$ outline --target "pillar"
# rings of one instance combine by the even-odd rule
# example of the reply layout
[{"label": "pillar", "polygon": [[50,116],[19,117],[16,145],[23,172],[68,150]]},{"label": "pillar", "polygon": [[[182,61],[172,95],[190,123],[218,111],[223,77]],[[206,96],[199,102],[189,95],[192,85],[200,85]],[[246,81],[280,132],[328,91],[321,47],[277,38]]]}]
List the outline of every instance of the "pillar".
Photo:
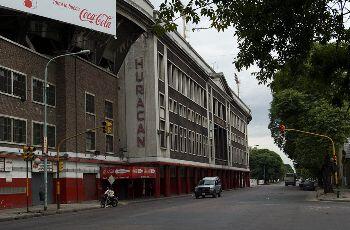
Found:
[{"label": "pillar", "polygon": [[186,169],[185,167],[186,173],[186,193],[189,193],[187,194],[191,193],[190,182],[190,169],[188,166]]},{"label": "pillar", "polygon": [[244,187],[243,186],[243,182],[242,177],[243,175],[241,171],[239,174],[239,178],[240,188]]},{"label": "pillar", "polygon": [[170,166],[164,166],[164,178],[165,184],[164,182],[165,186],[165,194],[163,194],[167,197],[171,195],[171,186],[170,188],[171,179],[170,170]]},{"label": "pillar", "polygon": [[246,186],[251,187],[250,182],[250,173],[248,173],[248,179],[247,177],[248,185]]},{"label": "pillar", "polygon": [[235,187],[236,189],[239,188],[239,182],[238,177],[238,173],[236,170],[235,175]]},{"label": "pillar", "polygon": [[199,178],[198,172],[198,168],[194,168],[193,171],[194,169],[194,177],[195,183],[193,184],[197,185],[199,181],[198,176]]},{"label": "pillar", "polygon": [[182,191],[182,187],[181,174],[181,170],[180,172],[181,168],[179,167],[176,168],[177,184],[177,194],[180,195]]},{"label": "pillar", "polygon": [[158,166],[156,169],[156,176],[155,180],[154,193],[156,198],[159,198],[160,196],[160,167],[161,167],[163,166]]}]

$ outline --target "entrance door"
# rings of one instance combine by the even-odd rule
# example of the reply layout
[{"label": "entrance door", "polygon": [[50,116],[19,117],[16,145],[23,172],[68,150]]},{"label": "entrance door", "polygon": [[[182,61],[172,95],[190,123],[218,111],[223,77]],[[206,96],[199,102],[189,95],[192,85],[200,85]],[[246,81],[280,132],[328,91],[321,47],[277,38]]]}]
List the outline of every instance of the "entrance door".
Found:
[{"label": "entrance door", "polygon": [[97,189],[96,174],[88,173],[84,173],[83,176],[84,194],[84,200],[97,200]]},{"label": "entrance door", "polygon": [[[32,173],[32,181],[31,185],[32,191],[32,205],[44,205],[44,194],[45,190],[44,183],[44,173]],[[48,204],[52,204],[53,202],[53,174],[48,172],[47,177],[47,185],[48,197],[47,195]]]}]

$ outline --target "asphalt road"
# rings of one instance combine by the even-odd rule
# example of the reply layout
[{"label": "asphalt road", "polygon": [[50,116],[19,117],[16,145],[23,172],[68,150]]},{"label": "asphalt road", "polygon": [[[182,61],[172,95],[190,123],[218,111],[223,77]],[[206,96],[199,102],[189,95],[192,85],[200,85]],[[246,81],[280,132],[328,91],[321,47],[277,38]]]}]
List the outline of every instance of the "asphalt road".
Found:
[{"label": "asphalt road", "polygon": [[281,185],[266,185],[253,188],[225,192],[221,198],[216,198],[195,199],[191,197],[187,197],[132,204],[110,208],[71,213],[6,222],[0,223],[0,229],[31,229],[69,229],[73,230],[106,229],[148,230],[167,229],[213,230],[224,229],[251,230],[274,230],[307,230],[337,230],[350,229],[350,203],[322,202],[314,200],[315,192],[301,191],[296,187],[285,187]]}]

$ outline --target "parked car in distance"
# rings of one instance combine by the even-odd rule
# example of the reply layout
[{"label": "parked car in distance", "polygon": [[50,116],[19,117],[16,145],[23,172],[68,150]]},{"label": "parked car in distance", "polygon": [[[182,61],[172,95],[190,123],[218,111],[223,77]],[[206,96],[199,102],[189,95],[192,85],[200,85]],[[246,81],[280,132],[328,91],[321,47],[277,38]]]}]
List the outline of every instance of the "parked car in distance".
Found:
[{"label": "parked car in distance", "polygon": [[296,175],[293,173],[287,173],[285,176],[284,181],[285,179],[285,186],[291,185],[296,186]]},{"label": "parked car in distance", "polygon": [[210,195],[215,198],[218,196],[221,197],[222,189],[221,182],[219,177],[205,177],[201,180],[200,180],[198,184],[195,188],[195,198],[198,199],[199,197],[203,197],[203,199],[206,195]]},{"label": "parked car in distance", "polygon": [[315,191],[315,182],[312,180],[305,180],[305,183],[304,181],[302,189],[305,191]]}]

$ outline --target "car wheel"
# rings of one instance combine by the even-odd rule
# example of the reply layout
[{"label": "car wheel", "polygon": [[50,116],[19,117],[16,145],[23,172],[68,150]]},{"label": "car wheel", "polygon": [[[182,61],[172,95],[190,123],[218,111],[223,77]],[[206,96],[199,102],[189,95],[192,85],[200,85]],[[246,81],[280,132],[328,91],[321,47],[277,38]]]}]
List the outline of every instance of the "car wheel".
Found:
[{"label": "car wheel", "polygon": [[218,195],[218,197],[221,197],[221,192],[219,192]]},{"label": "car wheel", "polygon": [[212,198],[217,198],[217,194],[215,190],[212,196],[214,197]]},{"label": "car wheel", "polygon": [[202,198],[205,198],[205,195],[202,195]]},{"label": "car wheel", "polygon": [[199,199],[199,195],[195,194],[195,198],[198,199]]}]

